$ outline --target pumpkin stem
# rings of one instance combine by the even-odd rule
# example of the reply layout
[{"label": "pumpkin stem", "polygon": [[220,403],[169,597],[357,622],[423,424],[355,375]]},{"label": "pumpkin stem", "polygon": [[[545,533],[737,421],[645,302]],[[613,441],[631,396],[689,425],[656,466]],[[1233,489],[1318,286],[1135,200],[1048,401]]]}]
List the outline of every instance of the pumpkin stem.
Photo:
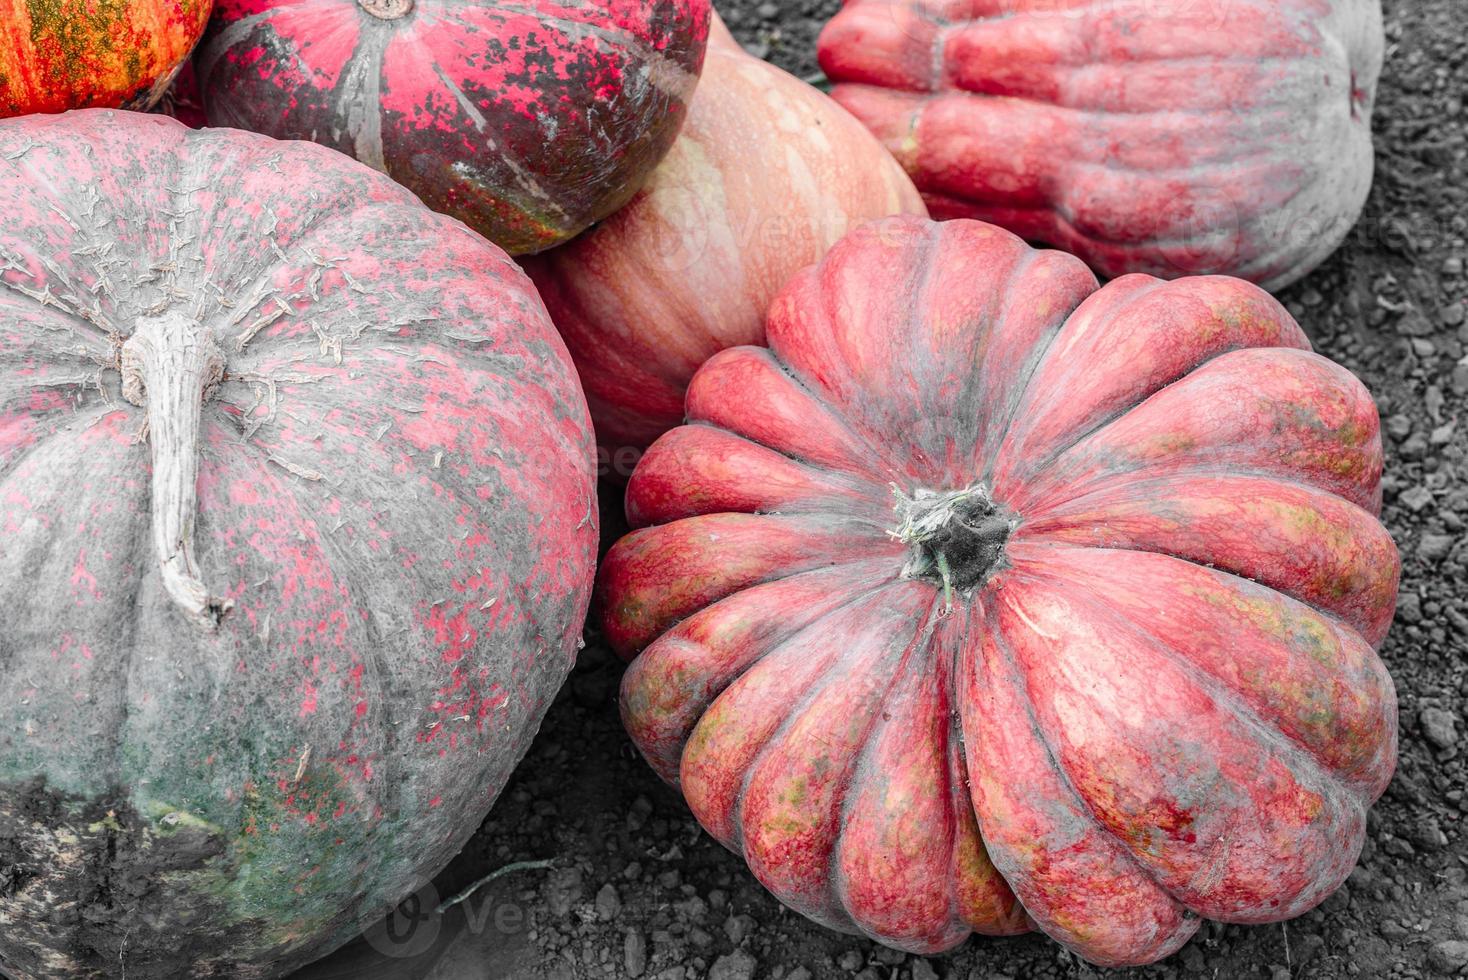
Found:
[{"label": "pumpkin stem", "polygon": [[413,11],[415,4],[414,0],[358,0],[359,6],[366,12],[374,17],[384,20],[392,20],[402,18]]},{"label": "pumpkin stem", "polygon": [[944,492],[920,489],[910,497],[897,487],[893,487],[898,526],[891,534],[911,548],[903,573],[903,577],[927,580],[942,587],[946,609],[951,609],[953,593],[967,594],[985,581],[1004,559],[1004,546],[1017,523],[1011,515],[993,502],[984,486],[976,485],[962,490]]},{"label": "pumpkin stem", "polygon": [[197,477],[202,407],[224,376],[225,356],[209,329],[179,313],[172,312],[141,320],[121,348],[120,365],[123,395],[130,403],[147,409],[147,431],[151,446],[152,472],[151,512],[153,540],[166,591],[187,617],[201,627],[212,632],[234,604],[226,598],[211,596],[197,574],[192,542],[197,505]]}]

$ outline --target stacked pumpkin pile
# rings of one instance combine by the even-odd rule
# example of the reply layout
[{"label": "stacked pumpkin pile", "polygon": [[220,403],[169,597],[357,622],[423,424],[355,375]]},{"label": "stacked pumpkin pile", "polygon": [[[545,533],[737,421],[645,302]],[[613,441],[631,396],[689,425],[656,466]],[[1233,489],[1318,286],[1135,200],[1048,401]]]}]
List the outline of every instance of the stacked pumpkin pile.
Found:
[{"label": "stacked pumpkin pile", "polygon": [[[278,976],[333,949],[440,869],[476,830],[575,658],[596,575],[598,468],[635,529],[604,558],[598,583],[601,635],[630,659],[621,698],[630,737],[710,831],[786,904],[823,924],[916,952],[1037,928],[1099,965],[1148,963],[1178,950],[1203,920],[1264,923],[1304,913],[1346,878],[1395,761],[1394,689],[1375,652],[1393,615],[1399,559],[1378,515],[1382,458],[1375,405],[1355,377],[1321,357],[1269,292],[1308,272],[1345,236],[1371,183],[1370,107],[1383,44],[1375,0],[850,0],[821,40],[835,100],[742,52],[702,0],[216,0],[0,0],[0,282],[0,972],[19,977]],[[203,128],[136,112],[160,101],[197,41],[191,69],[166,104]]]}]

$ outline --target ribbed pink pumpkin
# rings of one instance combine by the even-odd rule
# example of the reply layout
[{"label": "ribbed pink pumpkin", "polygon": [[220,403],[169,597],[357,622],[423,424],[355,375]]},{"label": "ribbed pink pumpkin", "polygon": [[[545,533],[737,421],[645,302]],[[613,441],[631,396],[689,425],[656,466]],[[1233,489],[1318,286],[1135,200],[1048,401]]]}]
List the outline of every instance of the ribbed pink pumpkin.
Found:
[{"label": "ribbed pink pumpkin", "polygon": [[599,584],[606,637],[633,661],[623,683],[623,717],[637,745],[714,836],[744,855],[757,877],[788,905],[822,923],[921,953],[951,948],[972,931],[1007,934],[1034,924],[1096,964],[1144,964],[1178,949],[1205,918],[1253,924],[1296,916],[1324,899],[1350,872],[1362,843],[1367,808],[1389,781],[1396,755],[1394,686],[1374,652],[1392,620],[1399,563],[1391,538],[1379,522],[1381,451],[1375,404],[1352,374],[1314,353],[1285,309],[1258,288],[1237,279],[1124,277],[1103,288],[1074,256],[1033,251],[1011,233],[977,222],[893,218],[862,227],[789,285],[770,311],[767,349],[736,348],[714,356],[692,380],[686,425],[660,438],[633,473],[626,502],[633,531],[606,556]]},{"label": "ribbed pink pumpkin", "polygon": [[625,480],[639,453],[663,432],[682,422],[686,385],[702,361],[726,347],[762,343],[765,312],[778,290],[799,270],[819,260],[830,246],[863,221],[900,213],[926,213],[915,187],[887,152],[854,118],[816,89],[743,51],[716,17],[704,71],[683,132],[644,189],[630,204],[576,241],[522,263],[536,283],[584,378],[605,466]]},{"label": "ribbed pink pumpkin", "polygon": [[1140,271],[1166,277],[1223,272],[1278,289],[1306,275],[1337,247],[1361,213],[1373,176],[1371,116],[1384,47],[1380,0],[848,0],[820,37],[821,64],[838,84],[832,94],[877,133],[911,173],[936,217],[975,217],[1074,252],[1105,277]]},{"label": "ribbed pink pumpkin", "polygon": [[570,361],[530,283],[503,252],[381,175],[326,148],[227,130],[193,131],[163,116],[97,110],[0,122],[0,974],[23,978],[277,977],[342,943],[437,873],[473,833],[526,748],[574,659],[592,583],[597,537],[590,422]]}]

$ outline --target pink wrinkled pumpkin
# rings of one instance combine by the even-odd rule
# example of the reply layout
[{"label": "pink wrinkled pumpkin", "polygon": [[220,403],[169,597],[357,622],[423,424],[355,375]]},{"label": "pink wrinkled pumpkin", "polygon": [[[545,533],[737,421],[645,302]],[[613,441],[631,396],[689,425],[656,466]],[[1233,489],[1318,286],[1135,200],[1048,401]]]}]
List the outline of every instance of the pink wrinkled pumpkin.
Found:
[{"label": "pink wrinkled pumpkin", "polygon": [[762,343],[766,308],[784,283],[862,221],[900,213],[926,213],[913,184],[880,145],[851,116],[816,89],[743,51],[716,17],[703,77],[681,136],[642,192],[625,208],[576,241],[523,263],[536,283],[582,374],[603,455],[613,474],[625,480],[640,451],[681,420],[687,382],[704,359],[727,347]]},{"label": "pink wrinkled pumpkin", "polygon": [[1123,277],[1102,288],[1076,257],[1032,250],[1012,234],[984,223],[893,218],[860,228],[787,287],[770,311],[767,349],[735,348],[714,356],[692,380],[686,425],[660,438],[633,473],[626,500],[633,531],[606,556],[599,584],[605,634],[632,662],[621,689],[624,721],[643,754],[684,796],[706,830],[745,857],[756,876],[786,904],[821,923],[910,951],[944,951],[974,932],[1005,935],[1037,926],[1090,961],[1111,966],[1151,962],[1178,949],[1205,919],[1265,923],[1300,915],[1331,893],[1354,866],[1368,809],[1389,781],[1396,757],[1395,689],[1376,653],[1393,613],[1400,562],[1379,519],[1381,452],[1376,406],[1353,375],[1315,353],[1284,308],[1240,279]]},{"label": "pink wrinkled pumpkin", "polygon": [[975,217],[1077,254],[1107,278],[1138,271],[1168,278],[1205,272],[1241,276],[1276,291],[1310,272],[1338,246],[1361,213],[1373,176],[1371,115],[1385,47],[1379,0],[848,0],[820,37],[820,62],[837,85],[832,95],[877,133],[913,176],[936,218]]},{"label": "pink wrinkled pumpkin", "polygon": [[98,110],[0,123],[0,684],[0,973],[21,978],[277,977],[344,942],[443,867],[475,829],[525,750],[573,660],[592,583],[597,537],[590,422],[570,362],[532,286],[503,252],[382,176],[328,149],[227,130],[193,131],[166,117]]},{"label": "pink wrinkled pumpkin", "polygon": [[460,218],[513,254],[534,253],[569,239],[628,202],[675,140],[702,69],[711,0],[218,0],[195,62],[210,124],[249,129],[279,138],[316,140],[387,173],[434,209]]}]

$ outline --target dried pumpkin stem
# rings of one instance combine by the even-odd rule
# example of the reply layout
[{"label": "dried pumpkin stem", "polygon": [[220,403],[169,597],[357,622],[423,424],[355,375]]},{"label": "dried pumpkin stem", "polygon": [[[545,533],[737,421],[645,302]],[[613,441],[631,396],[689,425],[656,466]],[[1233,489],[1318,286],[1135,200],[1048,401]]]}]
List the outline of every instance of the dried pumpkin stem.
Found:
[{"label": "dried pumpkin stem", "polygon": [[1011,514],[993,502],[984,486],[976,485],[952,492],[920,489],[910,496],[893,486],[897,524],[890,534],[911,548],[903,571],[905,577],[930,581],[942,588],[946,608],[951,608],[955,593],[966,595],[983,582],[1004,562],[1004,546],[1017,523]]},{"label": "dried pumpkin stem", "polygon": [[412,12],[415,5],[414,0],[358,0],[359,6],[366,12],[374,17],[384,20],[392,20],[401,18]]},{"label": "dried pumpkin stem", "polygon": [[166,591],[187,617],[201,628],[213,631],[233,604],[230,600],[210,595],[198,575],[192,542],[197,506],[197,478],[202,407],[224,376],[225,355],[207,328],[180,313],[142,319],[122,347],[120,363],[124,397],[133,404],[146,408],[152,463],[151,509],[153,539]]}]

